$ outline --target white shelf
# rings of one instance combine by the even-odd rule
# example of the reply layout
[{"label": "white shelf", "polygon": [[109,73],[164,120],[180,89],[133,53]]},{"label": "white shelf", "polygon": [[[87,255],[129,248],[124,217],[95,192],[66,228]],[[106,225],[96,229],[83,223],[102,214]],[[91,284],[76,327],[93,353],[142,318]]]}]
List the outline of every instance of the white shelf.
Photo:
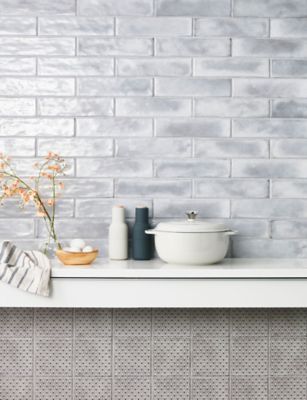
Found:
[{"label": "white shelf", "polygon": [[281,307],[307,307],[307,260],[285,259],[226,259],[222,264],[207,266],[168,265],[158,260],[139,262],[130,260],[120,262],[98,259],[94,265],[88,268],[76,267],[64,267],[54,260],[52,271],[52,292],[49,298],[38,297],[0,283],[0,307],[67,307],[110,308],[180,308],[200,308]]}]

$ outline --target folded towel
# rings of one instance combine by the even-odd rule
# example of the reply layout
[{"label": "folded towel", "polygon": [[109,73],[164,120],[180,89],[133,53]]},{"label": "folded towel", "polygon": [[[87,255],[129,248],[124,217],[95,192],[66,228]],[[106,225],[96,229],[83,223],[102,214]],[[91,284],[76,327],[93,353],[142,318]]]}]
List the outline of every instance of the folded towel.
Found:
[{"label": "folded towel", "polygon": [[0,281],[4,282],[25,291],[35,294],[45,296],[49,296],[49,285],[51,269],[51,265],[49,260],[46,255],[38,251],[25,251],[18,249],[15,245],[8,241],[4,241],[0,246]]}]

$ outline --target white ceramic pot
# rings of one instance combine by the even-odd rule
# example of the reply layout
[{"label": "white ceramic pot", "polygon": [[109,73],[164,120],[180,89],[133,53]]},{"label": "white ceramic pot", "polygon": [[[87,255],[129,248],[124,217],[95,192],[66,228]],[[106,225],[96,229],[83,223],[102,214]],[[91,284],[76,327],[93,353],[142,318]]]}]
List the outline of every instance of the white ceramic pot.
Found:
[{"label": "white ceramic pot", "polygon": [[184,221],[163,222],[158,224],[156,228],[151,230],[147,230],[146,233],[155,235],[155,247],[160,258],[165,262],[175,264],[202,265],[214,264],[223,260],[227,252],[229,244],[229,236],[237,233],[220,224],[215,224],[200,220],[195,220],[197,213],[193,211],[187,213],[188,219]]}]

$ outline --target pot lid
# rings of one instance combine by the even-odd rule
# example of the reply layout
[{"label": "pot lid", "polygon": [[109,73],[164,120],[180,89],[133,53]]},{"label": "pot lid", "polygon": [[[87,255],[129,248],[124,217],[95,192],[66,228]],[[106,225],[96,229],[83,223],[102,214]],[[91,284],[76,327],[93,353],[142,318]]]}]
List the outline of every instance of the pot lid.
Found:
[{"label": "pot lid", "polygon": [[198,213],[194,211],[186,212],[187,218],[186,220],[180,220],[164,222],[159,223],[155,229],[156,231],[165,232],[189,233],[222,232],[229,231],[229,228],[223,224],[214,223],[199,219],[198,221],[196,218]]}]

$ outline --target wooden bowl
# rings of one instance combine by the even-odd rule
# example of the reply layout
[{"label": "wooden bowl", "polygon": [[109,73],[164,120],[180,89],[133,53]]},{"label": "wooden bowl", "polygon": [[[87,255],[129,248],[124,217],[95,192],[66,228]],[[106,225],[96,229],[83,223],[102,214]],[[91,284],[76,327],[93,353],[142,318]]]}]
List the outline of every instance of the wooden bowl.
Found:
[{"label": "wooden bowl", "polygon": [[99,251],[96,249],[90,252],[75,252],[75,253],[62,250],[58,250],[56,251],[56,255],[61,262],[65,265],[81,265],[88,266],[97,258]]}]

